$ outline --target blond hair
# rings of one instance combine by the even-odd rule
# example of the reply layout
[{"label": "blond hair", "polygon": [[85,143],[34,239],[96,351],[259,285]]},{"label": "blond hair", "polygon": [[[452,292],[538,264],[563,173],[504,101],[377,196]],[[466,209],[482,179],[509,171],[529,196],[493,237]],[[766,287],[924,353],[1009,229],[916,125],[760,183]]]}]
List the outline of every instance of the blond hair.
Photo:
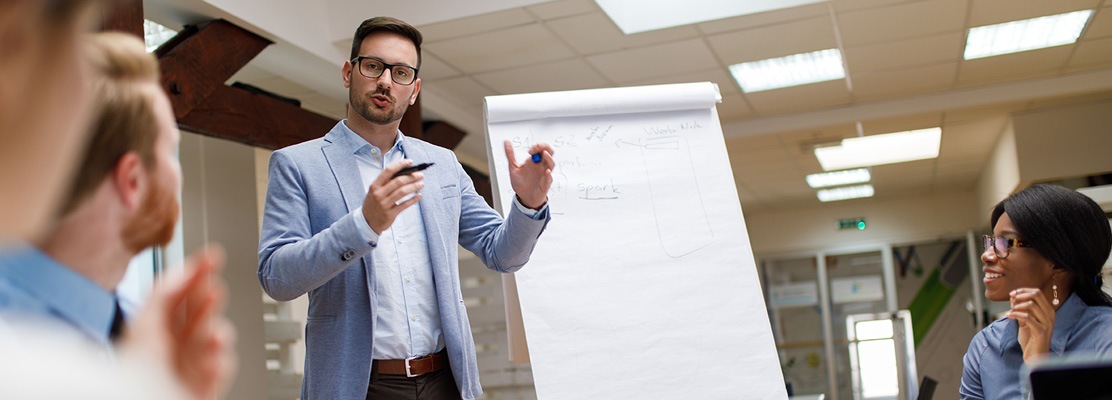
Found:
[{"label": "blond hair", "polygon": [[94,113],[90,141],[71,187],[71,191],[62,209],[63,215],[69,213],[103,181],[115,168],[121,157],[130,152],[136,152],[146,167],[154,164],[154,148],[157,137],[158,124],[152,97],[156,90],[160,90],[158,61],[153,55],[146,52],[144,43],[137,37],[127,34],[115,32],[104,32],[89,35],[85,44],[87,55],[97,76],[93,88]]}]

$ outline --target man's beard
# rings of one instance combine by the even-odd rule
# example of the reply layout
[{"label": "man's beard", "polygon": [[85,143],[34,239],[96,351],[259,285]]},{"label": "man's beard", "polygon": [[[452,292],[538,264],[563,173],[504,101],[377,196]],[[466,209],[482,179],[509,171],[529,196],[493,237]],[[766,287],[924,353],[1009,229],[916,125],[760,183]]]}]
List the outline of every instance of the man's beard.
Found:
[{"label": "man's beard", "polygon": [[127,248],[136,253],[153,246],[165,246],[172,240],[179,212],[179,204],[173,189],[164,189],[158,182],[151,181],[136,216],[125,225],[123,232],[124,243]]},{"label": "man's beard", "polygon": [[[401,119],[406,111],[408,104],[400,103],[405,104],[400,110],[396,107],[384,110],[382,114],[376,115],[371,111],[373,106],[367,97],[359,95],[353,90],[349,89],[349,102],[356,112],[356,113],[369,122],[380,125],[385,125]],[[382,94],[396,101],[391,104],[400,104],[386,91],[377,90],[372,94]]]}]

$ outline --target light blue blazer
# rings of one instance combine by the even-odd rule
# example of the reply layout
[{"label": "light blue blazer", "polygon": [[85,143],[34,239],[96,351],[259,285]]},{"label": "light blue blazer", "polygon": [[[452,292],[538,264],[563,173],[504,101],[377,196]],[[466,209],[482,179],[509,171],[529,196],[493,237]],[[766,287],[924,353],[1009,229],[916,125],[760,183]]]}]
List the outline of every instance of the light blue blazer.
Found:
[{"label": "light blue blazer", "polygon": [[[362,205],[365,193],[350,143],[339,122],[326,136],[273,152],[269,167],[269,180],[260,240],[258,276],[263,290],[274,299],[287,302],[308,292],[309,304],[305,336],[307,348],[302,400],[365,399],[369,381],[376,307],[373,259],[370,255],[377,243],[364,243],[349,213]],[[464,399],[473,399],[481,394],[473,337],[461,293],[458,266],[458,244],[477,255],[490,269],[508,273],[520,269],[527,261],[550,216],[544,215],[535,220],[512,207],[505,221],[476,193],[472,182],[451,151],[413,138],[404,137],[403,144],[407,157],[416,163],[435,162],[434,166],[424,171],[426,186],[422,189],[421,210],[426,230],[443,332],[453,374]]]}]

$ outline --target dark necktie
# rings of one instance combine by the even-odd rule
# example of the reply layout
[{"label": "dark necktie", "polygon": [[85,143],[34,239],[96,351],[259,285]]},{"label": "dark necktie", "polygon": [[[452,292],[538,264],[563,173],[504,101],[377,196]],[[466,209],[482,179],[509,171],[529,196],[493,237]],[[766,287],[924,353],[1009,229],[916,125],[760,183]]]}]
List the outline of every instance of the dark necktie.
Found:
[{"label": "dark necktie", "polygon": [[108,337],[110,341],[115,342],[119,337],[122,333],[125,325],[124,316],[117,300],[116,302],[115,300],[114,305],[115,310],[114,315],[109,332]]}]

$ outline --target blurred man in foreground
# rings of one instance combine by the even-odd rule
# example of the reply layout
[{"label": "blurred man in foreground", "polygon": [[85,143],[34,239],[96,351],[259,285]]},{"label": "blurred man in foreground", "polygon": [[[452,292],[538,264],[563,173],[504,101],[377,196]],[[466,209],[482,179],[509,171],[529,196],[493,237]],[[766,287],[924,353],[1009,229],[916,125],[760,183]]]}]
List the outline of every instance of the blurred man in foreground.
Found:
[{"label": "blurred man in foreground", "polygon": [[[52,222],[80,152],[86,148],[90,114],[103,100],[94,100],[93,83],[111,79],[107,72],[89,67],[81,37],[91,26],[100,1],[40,1],[18,0],[0,2],[0,83],[0,192],[0,246],[9,247],[14,241],[41,238],[44,231],[58,232]],[[119,342],[116,363],[89,353],[66,351],[51,341],[58,330],[41,331],[23,324],[21,316],[9,322],[0,317],[0,374],[9,377],[0,388],[0,398],[211,398],[225,389],[234,368],[227,322],[218,314],[223,302],[217,270],[224,263],[219,249],[203,249],[187,261],[186,275],[167,280],[159,286]],[[153,197],[153,176],[131,175],[130,198],[123,199],[133,228],[120,231],[91,227],[89,235],[97,237],[124,232],[124,248],[137,246],[146,238],[153,238],[149,225],[138,218],[136,201]],[[90,199],[76,199],[66,218],[72,218]],[[157,88],[157,76],[136,82]],[[149,109],[158,109],[156,92],[151,91]],[[53,293],[53,299],[66,299],[71,293]],[[108,273],[92,279],[110,281],[112,274]],[[151,164],[150,172],[170,173]],[[149,126],[152,139],[159,128]],[[125,121],[125,125],[145,123],[141,121]],[[150,179],[139,188],[139,178]],[[91,46],[93,53],[107,49]],[[107,271],[114,267],[108,263],[102,266]],[[148,204],[166,204],[151,199]],[[37,240],[45,246],[50,239]]]}]

